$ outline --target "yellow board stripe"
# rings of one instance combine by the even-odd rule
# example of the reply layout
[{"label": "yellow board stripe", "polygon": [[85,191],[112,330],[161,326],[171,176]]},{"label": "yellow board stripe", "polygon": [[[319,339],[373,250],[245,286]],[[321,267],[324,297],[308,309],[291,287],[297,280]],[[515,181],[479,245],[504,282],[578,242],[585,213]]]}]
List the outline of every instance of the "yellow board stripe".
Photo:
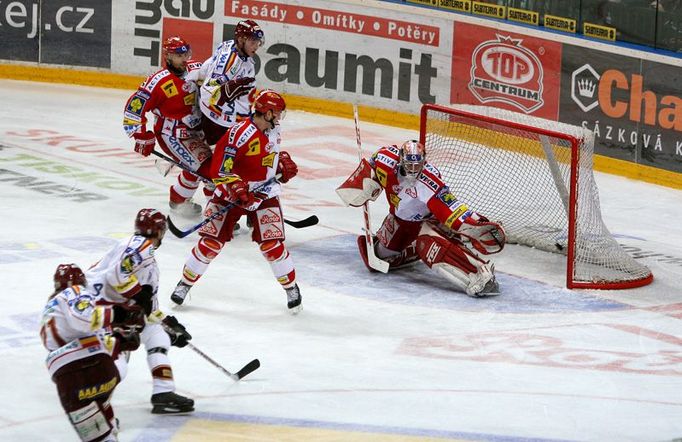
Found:
[{"label": "yellow board stripe", "polygon": [[[136,90],[144,79],[143,77],[118,74],[93,70],[89,71],[18,64],[0,64],[0,78],[30,81],[73,84],[119,89]],[[682,174],[657,168],[615,159],[595,154],[594,161],[595,170],[677,189],[682,189]],[[285,99],[289,108],[344,118],[353,118],[352,104],[286,94]],[[367,106],[359,106],[359,113],[364,121],[419,131],[419,115],[406,114]]]}]

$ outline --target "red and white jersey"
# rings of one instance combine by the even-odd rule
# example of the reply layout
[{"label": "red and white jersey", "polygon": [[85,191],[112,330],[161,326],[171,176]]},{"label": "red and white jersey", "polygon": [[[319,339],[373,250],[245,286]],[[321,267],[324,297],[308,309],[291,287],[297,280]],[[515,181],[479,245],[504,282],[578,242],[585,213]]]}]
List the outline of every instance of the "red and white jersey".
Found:
[{"label": "red and white jersey", "polygon": [[204,62],[201,71],[200,77],[205,79],[200,89],[200,108],[203,115],[220,126],[229,127],[237,121],[237,116],[245,117],[250,115],[250,103],[248,94],[238,98],[232,102],[225,102],[218,104],[222,85],[231,80],[247,77],[255,78],[255,64],[253,58],[239,55],[234,40],[227,40],[218,46],[211,57]]},{"label": "red and white jersey", "polygon": [[112,303],[124,303],[141,290],[142,285],[151,285],[154,293],[153,302],[153,310],[158,309],[158,301],[156,295],[159,284],[159,269],[154,255],[155,251],[153,241],[139,235],[135,235],[121,241],[106,253],[104,257],[89,269],[85,273],[88,289],[100,294],[103,302]]},{"label": "red and white jersey", "polygon": [[106,334],[105,327],[109,327],[113,318],[113,311],[111,307],[107,306],[96,305],[99,298],[95,292],[89,291],[81,286],[74,286],[56,294],[49,299],[43,311],[40,332],[41,339],[46,349],[50,351],[46,362],[51,375],[66,364],[81,359],[100,353],[113,354],[115,341]]},{"label": "red and white jersey", "polygon": [[[146,113],[151,112],[156,115],[155,130],[158,134],[165,126],[181,124],[190,129],[199,127],[201,115],[196,103],[198,87],[197,82],[199,78],[201,63],[196,61],[188,61],[187,66],[187,71],[183,76],[179,77],[167,69],[162,69],[151,75],[143,82],[136,92],[131,95],[125,106],[123,123],[124,129],[129,137],[146,125]],[[168,122],[164,126],[164,120],[171,120]]]},{"label": "red and white jersey", "polygon": [[[227,183],[240,179],[249,184],[250,191],[258,188],[263,200],[281,195],[281,184],[274,179],[278,168],[281,138],[279,124],[272,129],[265,132],[260,131],[250,118],[233,125],[223,137],[217,142],[211,166],[211,176],[218,183],[222,182]],[[216,190],[216,197],[223,197],[220,185]],[[273,182],[263,188],[259,188],[270,179]],[[255,208],[246,208],[251,211]]]},{"label": "red and white jersey", "polygon": [[414,180],[402,175],[399,169],[400,152],[397,146],[385,146],[376,151],[368,161],[375,173],[376,179],[385,190],[391,213],[402,220],[411,221],[421,221],[432,216],[442,223],[449,227],[453,227],[453,223],[463,216],[468,217],[471,213],[467,206],[456,198],[442,180],[441,175],[437,168],[426,162],[420,175]]}]

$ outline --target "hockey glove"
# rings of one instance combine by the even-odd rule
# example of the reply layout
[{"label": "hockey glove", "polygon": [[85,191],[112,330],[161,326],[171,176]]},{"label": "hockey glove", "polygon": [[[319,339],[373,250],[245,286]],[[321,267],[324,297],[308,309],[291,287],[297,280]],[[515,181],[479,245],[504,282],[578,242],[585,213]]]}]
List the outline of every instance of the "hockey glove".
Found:
[{"label": "hockey glove", "polygon": [[140,291],[135,294],[131,299],[139,306],[141,307],[145,314],[147,316],[151,314],[153,305],[152,299],[154,295],[153,289],[151,285],[143,285]]},{"label": "hockey glove", "polygon": [[244,78],[234,79],[229,81],[222,86],[221,93],[221,101],[226,102],[224,101],[231,102],[244,95],[250,93],[248,92],[255,87],[249,83],[255,82],[255,78],[251,77],[242,77]]},{"label": "hockey glove", "polygon": [[254,203],[255,199],[253,194],[249,190],[248,184],[240,179],[239,180],[223,185],[227,195],[228,195],[229,200],[241,206],[249,206]]},{"label": "hockey glove", "polygon": [[140,345],[140,338],[138,333],[133,331],[125,333],[117,331],[111,335],[115,338],[118,345],[118,351],[121,352],[129,351],[133,351],[138,349]]},{"label": "hockey glove", "polygon": [[174,316],[166,316],[163,320],[164,328],[166,332],[169,336],[171,341],[171,346],[181,347],[179,348],[186,346],[188,342],[192,339],[192,336],[187,332],[185,327],[181,324],[178,321]]},{"label": "hockey glove", "polygon": [[150,155],[153,150],[155,146],[155,137],[153,132],[149,131],[134,133],[132,137],[136,140],[135,142],[134,151],[146,157]]},{"label": "hockey glove", "polygon": [[295,162],[291,158],[287,151],[281,151],[279,157],[279,162],[277,172],[281,174],[279,181],[282,183],[286,183],[292,178],[296,176],[298,172],[298,168]]},{"label": "hockey glove", "polygon": [[145,325],[144,314],[141,308],[136,306],[132,309],[119,305],[113,305],[113,315],[112,326],[127,329],[134,329],[141,330]]}]

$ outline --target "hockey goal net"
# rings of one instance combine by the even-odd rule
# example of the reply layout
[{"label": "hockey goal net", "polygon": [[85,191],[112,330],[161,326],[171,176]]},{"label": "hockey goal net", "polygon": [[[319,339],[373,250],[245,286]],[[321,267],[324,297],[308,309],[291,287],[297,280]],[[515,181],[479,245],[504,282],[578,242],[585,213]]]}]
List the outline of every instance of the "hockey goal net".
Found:
[{"label": "hockey goal net", "polygon": [[597,187],[593,175],[593,159],[594,137],[591,131],[583,128],[491,107],[462,105],[451,108],[427,104],[422,107],[420,137],[426,148],[428,161],[438,167],[454,194],[489,219],[501,222],[505,229],[509,242],[567,255],[567,288],[619,289],[643,286],[654,280],[651,271],[626,253],[609,232],[602,219]]}]

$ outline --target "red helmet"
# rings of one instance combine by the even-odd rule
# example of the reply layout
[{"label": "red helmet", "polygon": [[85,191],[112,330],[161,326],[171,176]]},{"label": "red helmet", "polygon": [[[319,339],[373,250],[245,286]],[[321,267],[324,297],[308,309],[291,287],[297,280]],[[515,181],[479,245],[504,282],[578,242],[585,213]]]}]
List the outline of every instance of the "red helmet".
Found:
[{"label": "red helmet", "polygon": [[55,291],[62,291],[74,285],[86,285],[86,279],[82,270],[75,264],[71,263],[72,264],[62,264],[58,265],[53,278]]},{"label": "red helmet", "polygon": [[258,94],[254,100],[253,106],[255,111],[261,114],[265,114],[268,110],[272,110],[275,112],[282,112],[286,110],[286,105],[282,96],[276,92],[268,89],[264,89]]},{"label": "red helmet", "polygon": [[191,50],[190,46],[185,40],[178,36],[171,36],[164,41],[162,46],[165,59],[166,54],[170,53],[183,54]]},{"label": "red helmet", "polygon": [[135,220],[135,233],[149,238],[162,238],[167,228],[167,220],[165,215],[155,209],[145,208],[147,209],[141,209],[138,213]]},{"label": "red helmet", "polygon": [[262,45],[264,41],[264,33],[258,24],[253,20],[241,20],[237,25],[235,29],[235,39],[242,37],[247,37],[245,38],[260,40]]}]

